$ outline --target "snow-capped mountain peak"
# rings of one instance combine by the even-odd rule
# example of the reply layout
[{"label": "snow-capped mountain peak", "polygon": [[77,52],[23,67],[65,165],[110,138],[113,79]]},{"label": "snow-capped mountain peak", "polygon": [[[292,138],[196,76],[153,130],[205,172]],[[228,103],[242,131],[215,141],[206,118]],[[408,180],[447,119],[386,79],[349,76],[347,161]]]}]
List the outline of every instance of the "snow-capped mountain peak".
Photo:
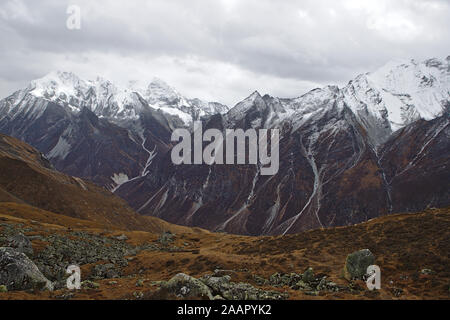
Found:
[{"label": "snow-capped mountain peak", "polygon": [[234,119],[240,117],[245,114],[248,110],[256,105],[257,106],[263,104],[264,102],[261,95],[260,95],[258,91],[254,91],[253,93],[243,100],[237,104],[228,112],[228,116],[230,119]]},{"label": "snow-capped mountain peak", "polygon": [[170,115],[179,117],[186,125],[190,125],[193,121],[203,116],[226,112],[229,108],[219,103],[206,102],[199,99],[188,99],[161,79],[155,78],[148,84],[141,80],[131,81],[125,86],[119,86],[105,78],[97,77],[93,80],[84,80],[72,72],[54,71],[39,79],[33,80],[27,88],[17,93],[22,97],[28,94],[33,97],[51,101],[69,108],[72,112],[79,113],[85,106],[100,117],[109,118],[116,121],[139,118],[141,111],[150,107],[160,110]]},{"label": "snow-capped mountain peak", "polygon": [[146,90],[143,94],[146,99],[149,103],[157,106],[167,104],[174,106],[189,105],[185,98],[174,89],[165,82],[158,78],[154,78],[149,84]]},{"label": "snow-capped mountain peak", "polygon": [[81,109],[86,107],[101,117],[107,117],[116,119],[127,118],[136,118],[138,113],[143,107],[135,93],[123,89],[118,87],[110,81],[101,77],[96,77],[95,80],[86,80],[82,79],[72,72],[54,71],[41,78],[31,81],[29,94],[47,100],[69,107],[71,111],[76,113],[81,111]]},{"label": "snow-capped mountain peak", "polygon": [[32,94],[38,97],[58,97],[62,94],[69,95],[75,95],[77,89],[86,88],[86,83],[83,81],[73,73],[69,72],[58,71],[54,71],[50,73],[39,79],[31,81],[30,86]]},{"label": "snow-capped mountain peak", "polygon": [[154,78],[147,87],[145,91],[141,89],[140,93],[151,106],[171,115],[178,116],[187,125],[191,125],[193,121],[198,120],[202,117],[219,113],[226,113],[229,109],[227,106],[216,102],[208,102],[198,99],[199,98],[190,99],[184,96],[160,78]]},{"label": "snow-capped mountain peak", "polygon": [[229,122],[236,123],[247,117],[249,113],[258,113],[260,118],[268,118],[260,124],[276,126],[285,121],[292,122],[294,128],[298,127],[309,117],[323,114],[332,108],[337,107],[338,112],[348,106],[366,130],[374,145],[382,143],[395,131],[419,119],[431,120],[443,114],[450,104],[450,57],[446,59],[430,59],[420,62],[413,60],[402,60],[392,61],[375,71],[359,75],[342,88],[332,85],[314,89],[296,98],[286,99],[263,97],[256,91],[240,102],[226,114]]},{"label": "snow-capped mountain peak", "polygon": [[428,120],[435,118],[443,113],[450,100],[450,74],[449,59],[443,60],[433,58],[419,63],[414,60],[390,62],[376,71],[360,75],[353,80],[343,89],[345,102],[360,119],[369,127],[382,127],[385,133],[380,135],[377,142],[382,142],[390,133],[407,125],[420,118]]}]

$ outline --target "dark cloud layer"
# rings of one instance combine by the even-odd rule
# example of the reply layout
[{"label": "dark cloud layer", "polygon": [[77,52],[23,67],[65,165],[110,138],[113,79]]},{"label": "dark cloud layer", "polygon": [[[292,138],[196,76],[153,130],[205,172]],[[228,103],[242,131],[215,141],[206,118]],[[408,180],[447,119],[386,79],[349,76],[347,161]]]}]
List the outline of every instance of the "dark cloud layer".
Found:
[{"label": "dark cloud layer", "polygon": [[[180,0],[176,1],[158,0],[145,1],[137,0],[120,1],[110,0],[95,1],[83,0],[64,1],[58,0],[3,0],[0,4],[0,39],[2,46],[0,53],[0,95],[3,96],[54,69],[70,70],[87,77],[99,74],[119,82],[137,78],[145,80],[157,76],[165,80],[187,95],[223,101],[231,105],[255,89],[280,96],[297,96],[314,87],[329,84],[343,84],[359,73],[372,70],[392,59],[442,57],[450,55],[450,1],[432,0],[341,0],[272,1],[266,0]],[[67,8],[71,3],[81,7],[81,30],[66,29]]]}]

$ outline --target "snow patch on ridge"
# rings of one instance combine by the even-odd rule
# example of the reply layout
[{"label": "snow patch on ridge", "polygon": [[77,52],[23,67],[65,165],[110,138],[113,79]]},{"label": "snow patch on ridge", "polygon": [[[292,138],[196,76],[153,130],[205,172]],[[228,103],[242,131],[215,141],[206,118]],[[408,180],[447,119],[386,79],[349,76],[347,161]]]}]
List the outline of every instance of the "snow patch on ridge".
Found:
[{"label": "snow patch on ridge", "polygon": [[124,173],[114,173],[114,174],[111,178],[118,186],[129,180],[128,175],[127,175]]}]

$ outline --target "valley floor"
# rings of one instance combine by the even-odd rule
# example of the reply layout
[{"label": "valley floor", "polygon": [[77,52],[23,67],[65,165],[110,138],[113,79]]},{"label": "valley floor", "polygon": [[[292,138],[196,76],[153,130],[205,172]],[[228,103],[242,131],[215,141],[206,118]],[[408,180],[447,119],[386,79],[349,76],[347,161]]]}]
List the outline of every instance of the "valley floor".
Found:
[{"label": "valley floor", "polygon": [[[98,223],[64,216],[14,203],[0,203],[0,247],[9,234],[22,233],[31,240],[34,253],[30,257],[45,275],[53,275],[59,283],[54,291],[13,291],[0,293],[0,299],[179,299],[184,298],[169,290],[160,289],[170,287],[168,280],[182,272],[197,279],[213,274],[218,276],[228,275],[236,287],[233,292],[240,298],[238,289],[249,285],[258,297],[280,293],[280,298],[295,299],[450,299],[450,208],[430,209],[420,213],[385,216],[355,226],[313,230],[299,234],[273,237],[249,237],[209,232],[202,229],[168,226],[166,232],[123,231],[104,226]],[[363,281],[348,281],[343,278],[342,271],[347,255],[364,248],[370,249],[381,269],[381,290],[369,291]],[[61,275],[68,265],[77,262],[81,267],[82,290],[72,290],[64,289],[65,277]],[[310,266],[314,271],[314,279],[309,283],[298,286],[298,279]],[[331,282],[325,285],[317,284],[324,278]]]}]

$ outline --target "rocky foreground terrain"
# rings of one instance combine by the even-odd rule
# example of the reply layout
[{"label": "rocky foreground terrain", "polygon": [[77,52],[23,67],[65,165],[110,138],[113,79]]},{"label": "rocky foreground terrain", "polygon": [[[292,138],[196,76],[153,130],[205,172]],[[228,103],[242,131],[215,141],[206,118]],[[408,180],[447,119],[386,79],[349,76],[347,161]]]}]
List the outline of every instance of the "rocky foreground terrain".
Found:
[{"label": "rocky foreground terrain", "polygon": [[[0,134],[0,299],[339,299],[450,299],[450,256],[450,208],[429,208],[423,212],[383,216],[357,225],[342,227],[317,229],[293,235],[252,237],[210,232],[203,229],[173,225],[154,217],[141,216],[128,207],[125,202],[108,191],[83,180],[57,172],[39,151],[16,139]],[[370,263],[381,267],[381,290],[369,291],[364,281],[364,271]],[[66,288],[67,267],[75,264],[81,267],[81,290],[70,290]]]},{"label": "rocky foreground terrain", "polygon": [[[163,232],[124,231],[103,226],[95,222],[67,217],[19,204],[0,203],[0,284],[0,299],[450,299],[450,273],[446,267],[450,262],[448,251],[450,240],[449,228],[450,224],[450,209],[431,209],[421,213],[394,215],[380,218],[355,226],[310,231],[295,235],[271,237],[248,237],[214,233],[199,229],[180,229],[174,226]],[[369,291],[363,281],[347,275],[349,271],[356,277],[357,268],[349,269],[353,262],[345,264],[348,254],[364,248],[370,249],[355,254],[364,256],[361,263],[375,263],[381,267],[381,290]],[[81,265],[81,290],[66,289],[66,267],[73,263]]]}]

